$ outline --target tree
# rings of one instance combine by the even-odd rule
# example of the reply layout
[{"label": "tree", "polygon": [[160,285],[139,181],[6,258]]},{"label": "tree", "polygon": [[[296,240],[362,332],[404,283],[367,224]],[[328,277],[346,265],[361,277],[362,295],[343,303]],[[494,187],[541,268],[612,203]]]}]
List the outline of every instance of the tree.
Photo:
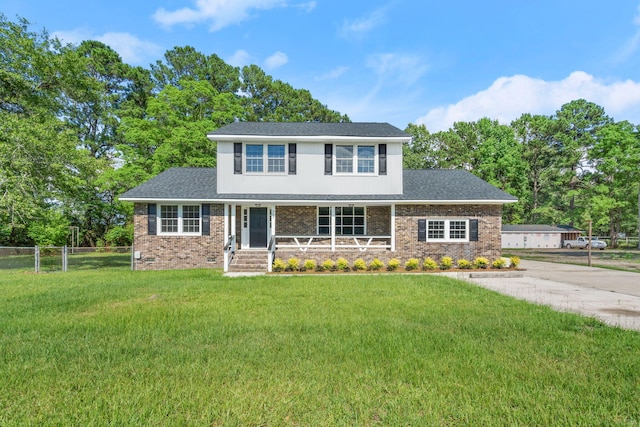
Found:
[{"label": "tree", "polygon": [[640,142],[637,128],[627,121],[613,123],[609,123],[598,129],[596,141],[588,152],[590,162],[595,169],[591,176],[594,182],[592,202],[589,210],[596,229],[602,231],[606,231],[612,239],[612,246],[616,247],[617,237],[622,230],[623,224],[633,224],[633,219],[637,220],[636,214],[640,215],[637,201],[640,196]]},{"label": "tree", "polygon": [[519,194],[519,203],[523,205],[523,210],[527,215],[524,222],[531,223],[556,223],[560,215],[548,202],[555,188],[550,184],[553,182],[556,169],[552,168],[553,161],[555,153],[552,147],[554,137],[557,133],[556,126],[557,122],[550,117],[539,115],[524,114],[510,125],[514,130],[516,139],[521,146],[522,159],[524,163],[527,180],[526,190]]},{"label": "tree", "polygon": [[65,76],[60,53],[62,47],[54,40],[50,40],[46,32],[39,33],[29,32],[29,22],[21,18],[17,23],[9,22],[0,14],[0,124],[0,201],[1,245],[18,245],[32,242],[27,232],[28,226],[46,220],[46,214],[50,207],[56,205],[67,192],[79,184],[77,170],[79,158],[74,136],[66,124],[58,118],[63,111],[59,101]]},{"label": "tree", "polygon": [[244,109],[244,120],[251,121],[296,122],[343,122],[350,121],[348,117],[330,109],[312,97],[309,91],[302,89],[295,89],[290,85],[279,80],[275,80],[256,65],[242,67],[241,76],[242,85],[241,90]]},{"label": "tree", "polygon": [[182,89],[171,85],[166,86],[158,95],[150,99],[143,118],[129,117],[123,118],[122,131],[126,141],[119,146],[124,158],[126,167],[129,172],[132,168],[140,170],[139,176],[145,178],[163,171],[170,167],[187,166],[212,167],[216,165],[216,146],[205,137],[208,132],[232,121],[243,113],[238,99],[229,93],[219,93],[206,81],[187,80],[179,82]]},{"label": "tree", "polygon": [[[516,143],[513,129],[506,125],[501,125],[498,121],[484,118],[473,124],[477,134],[478,146],[478,163],[474,170],[474,174],[504,191],[517,197],[521,197],[526,189],[526,167],[522,157],[522,146]],[[523,205],[519,203],[505,205],[503,209],[503,217],[507,222],[516,223],[521,222],[524,214]]]},{"label": "tree", "polygon": [[560,110],[556,112],[555,118],[558,122],[558,130],[554,142],[556,153],[554,157],[554,166],[558,171],[558,179],[555,183],[559,190],[556,195],[556,205],[559,210],[566,213],[564,219],[570,224],[577,223],[588,202],[584,199],[588,192],[588,181],[583,179],[584,175],[591,167],[588,160],[587,154],[589,150],[595,143],[598,130],[612,121],[606,114],[603,108],[582,98],[563,105]]},{"label": "tree", "polygon": [[197,51],[190,46],[175,47],[164,54],[164,62],[160,60],[151,65],[151,73],[157,92],[162,91],[167,85],[182,88],[181,83],[191,80],[209,82],[216,93],[227,93],[236,94],[240,87],[240,72],[238,68],[227,64],[215,54],[207,56]]},{"label": "tree", "polygon": [[427,129],[425,125],[409,124],[405,130],[411,137],[411,141],[403,145],[403,167],[409,169],[428,169],[437,167],[437,149],[434,147],[432,134]]}]

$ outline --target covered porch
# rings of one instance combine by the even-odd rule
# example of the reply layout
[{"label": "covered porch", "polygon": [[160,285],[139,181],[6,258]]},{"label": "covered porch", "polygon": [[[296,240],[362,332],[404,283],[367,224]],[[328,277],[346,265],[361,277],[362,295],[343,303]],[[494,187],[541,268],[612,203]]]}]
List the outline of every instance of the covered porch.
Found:
[{"label": "covered porch", "polygon": [[250,203],[236,204],[228,203],[224,205],[224,232],[227,237],[224,249],[224,270],[228,271],[236,253],[240,251],[251,251],[257,257],[266,257],[267,271],[271,271],[272,263],[276,256],[284,258],[295,256],[305,258],[322,256],[331,257],[333,253],[349,254],[366,258],[384,255],[395,251],[395,204],[376,204],[324,203],[303,206],[297,205]]}]

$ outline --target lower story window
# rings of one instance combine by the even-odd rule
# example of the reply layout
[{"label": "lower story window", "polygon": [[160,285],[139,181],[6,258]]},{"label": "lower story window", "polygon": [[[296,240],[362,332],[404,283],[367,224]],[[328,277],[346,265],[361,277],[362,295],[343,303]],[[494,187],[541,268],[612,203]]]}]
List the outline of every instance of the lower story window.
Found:
[{"label": "lower story window", "polygon": [[[335,234],[339,236],[366,235],[365,207],[349,207],[335,207]],[[318,234],[323,235],[331,235],[331,208],[327,207],[318,207]]]},{"label": "lower story window", "polygon": [[160,205],[160,234],[199,234],[201,230],[201,218],[200,205]]},{"label": "lower story window", "polygon": [[468,220],[440,219],[435,220],[427,220],[427,240],[458,241],[469,241],[468,232]]}]

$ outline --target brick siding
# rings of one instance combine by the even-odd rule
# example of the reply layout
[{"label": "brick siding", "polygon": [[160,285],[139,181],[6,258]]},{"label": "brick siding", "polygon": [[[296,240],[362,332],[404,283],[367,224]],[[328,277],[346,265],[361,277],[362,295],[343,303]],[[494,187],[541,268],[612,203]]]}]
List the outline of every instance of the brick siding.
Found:
[{"label": "brick siding", "polygon": [[[386,263],[392,258],[398,258],[403,263],[409,258],[415,257],[421,259],[429,256],[436,260],[444,256],[471,261],[481,255],[492,261],[501,255],[501,205],[397,205],[395,222],[396,238],[396,252],[380,248],[363,251],[356,249],[339,249],[334,252],[326,249],[310,249],[304,252],[294,248],[278,249],[275,256],[284,259],[297,257],[303,260],[313,259],[320,263],[327,259],[335,260],[339,257],[344,257],[351,263],[360,257],[368,263],[376,257]],[[135,250],[141,252],[141,259],[135,261],[135,268],[140,270],[190,268],[221,268],[223,263],[224,227],[223,204],[211,204],[211,236],[149,236],[147,232],[147,204],[135,204]],[[418,242],[418,220],[426,218],[452,218],[479,219],[479,241],[462,243]],[[317,231],[317,208],[313,206],[277,206],[276,211],[276,235],[315,235]],[[373,206],[367,208],[367,235],[390,235],[390,206]],[[239,205],[236,212],[236,233],[239,244],[243,217]]]},{"label": "brick siding", "polygon": [[210,236],[165,236],[148,234],[148,225],[147,204],[136,203],[134,210],[134,250],[140,253],[140,259],[136,259],[134,269],[139,270],[156,270],[202,268],[223,268],[224,227],[223,204],[212,204],[210,214]]}]

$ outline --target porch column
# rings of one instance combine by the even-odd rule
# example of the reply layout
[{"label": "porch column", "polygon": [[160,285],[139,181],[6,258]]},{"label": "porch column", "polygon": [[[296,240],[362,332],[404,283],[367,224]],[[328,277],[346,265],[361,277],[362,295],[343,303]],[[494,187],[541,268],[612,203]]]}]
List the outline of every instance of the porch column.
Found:
[{"label": "porch column", "polygon": [[[230,207],[230,235],[235,236],[236,238],[236,243],[237,245],[236,226],[236,204],[231,204]],[[232,248],[233,252],[235,252],[236,247]]]},{"label": "porch column", "polygon": [[335,207],[333,206],[331,207],[330,208],[330,213],[331,217],[330,222],[331,244],[331,251],[335,251],[336,244],[335,229],[335,222],[336,224],[335,217]]},{"label": "porch column", "polygon": [[230,236],[229,231],[229,206],[226,202],[223,206],[223,228],[224,232],[223,239],[224,244],[223,265],[223,269],[225,273],[228,272],[229,257],[229,253],[226,248],[227,243],[229,243],[228,237]]},{"label": "porch column", "polygon": [[275,205],[271,207],[270,206],[271,222],[270,237],[275,236],[276,230],[276,207]]},{"label": "porch column", "polygon": [[395,253],[396,240],[395,233],[396,235],[395,228],[396,206],[395,204],[391,204],[390,211],[390,217],[391,225],[390,223],[391,239],[391,251]]},{"label": "porch column", "polygon": [[226,245],[228,237],[230,236],[229,229],[229,205],[225,203],[223,212],[224,212],[223,218],[224,224],[224,239],[225,245]]}]

